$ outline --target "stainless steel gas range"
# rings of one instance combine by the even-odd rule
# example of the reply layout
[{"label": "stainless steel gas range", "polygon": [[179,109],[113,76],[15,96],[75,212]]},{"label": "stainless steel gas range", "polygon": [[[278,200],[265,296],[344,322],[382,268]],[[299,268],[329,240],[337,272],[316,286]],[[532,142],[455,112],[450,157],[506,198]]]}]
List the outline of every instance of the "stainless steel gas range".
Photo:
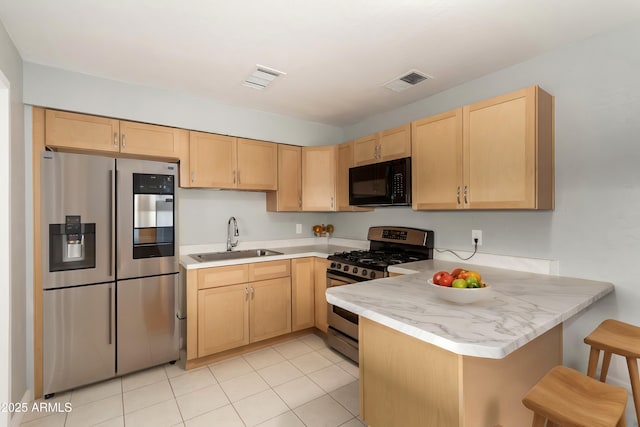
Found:
[{"label": "stainless steel gas range", "polygon": [[[434,237],[434,231],[403,227],[380,226],[370,228],[368,234],[370,245],[369,250],[360,250],[348,252],[340,252],[329,256],[330,264],[327,270],[327,287],[338,286],[382,278],[389,276],[388,267],[393,265],[429,259],[433,259]],[[354,361],[358,363],[358,316],[342,308],[328,304],[328,342],[330,346]]]}]

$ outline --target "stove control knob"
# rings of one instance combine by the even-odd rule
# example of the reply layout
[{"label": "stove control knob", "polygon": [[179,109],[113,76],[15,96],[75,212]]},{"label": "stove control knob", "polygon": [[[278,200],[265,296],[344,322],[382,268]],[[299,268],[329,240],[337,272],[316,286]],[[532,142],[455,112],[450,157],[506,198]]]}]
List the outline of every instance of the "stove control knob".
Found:
[{"label": "stove control knob", "polygon": [[365,276],[367,276],[368,272],[366,269],[363,269],[362,271],[362,275]]},{"label": "stove control knob", "polygon": [[334,269],[336,267],[336,263],[335,262],[331,262],[330,267],[330,268]]},{"label": "stove control knob", "polygon": [[352,271],[353,274],[357,274],[358,272],[358,268],[356,267],[354,267]]},{"label": "stove control knob", "polygon": [[342,266],[342,265],[341,263],[337,263],[335,266],[336,269],[340,270]]},{"label": "stove control knob", "polygon": [[371,271],[370,273],[370,277],[371,279],[375,279],[376,275],[376,272],[375,271]]},{"label": "stove control knob", "polygon": [[349,268],[348,264],[347,266],[346,264],[343,269],[343,271],[348,272]]}]

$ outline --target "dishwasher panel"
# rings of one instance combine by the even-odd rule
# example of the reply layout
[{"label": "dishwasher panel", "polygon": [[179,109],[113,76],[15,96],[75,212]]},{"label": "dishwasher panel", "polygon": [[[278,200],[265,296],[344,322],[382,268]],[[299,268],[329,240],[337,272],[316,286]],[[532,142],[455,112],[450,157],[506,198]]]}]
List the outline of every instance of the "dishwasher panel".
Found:
[{"label": "dishwasher panel", "polygon": [[118,327],[117,350],[117,373],[120,375],[179,359],[179,323],[176,311],[176,294],[178,290],[178,273],[135,279],[117,281],[117,323]]},{"label": "dishwasher panel", "polygon": [[43,390],[45,395],[110,378],[115,375],[115,283],[101,284],[43,291]]}]

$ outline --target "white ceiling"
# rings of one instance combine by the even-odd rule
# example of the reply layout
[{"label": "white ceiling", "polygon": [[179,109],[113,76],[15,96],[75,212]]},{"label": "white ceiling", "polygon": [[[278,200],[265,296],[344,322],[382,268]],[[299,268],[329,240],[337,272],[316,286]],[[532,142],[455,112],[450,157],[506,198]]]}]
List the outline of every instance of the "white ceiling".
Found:
[{"label": "white ceiling", "polygon": [[[0,0],[0,18],[24,60],[105,78],[153,87],[171,89],[211,98],[222,103],[273,112],[338,126],[353,124],[370,115],[401,106],[564,45],[640,20],[640,0],[213,0]],[[267,89],[260,91],[242,86],[242,81],[254,70],[256,63],[287,72]],[[435,78],[401,93],[394,93],[381,85],[411,69],[417,69]]]}]

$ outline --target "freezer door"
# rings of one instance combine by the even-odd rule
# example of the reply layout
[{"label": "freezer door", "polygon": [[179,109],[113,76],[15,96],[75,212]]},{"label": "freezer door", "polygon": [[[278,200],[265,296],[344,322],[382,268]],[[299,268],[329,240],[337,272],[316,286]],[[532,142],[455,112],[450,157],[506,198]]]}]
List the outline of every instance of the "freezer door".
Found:
[{"label": "freezer door", "polygon": [[179,359],[179,327],[176,306],[176,294],[178,290],[178,274],[171,274],[146,278],[117,281],[117,323],[118,327],[117,342],[117,373],[120,375]]},{"label": "freezer door", "polygon": [[115,233],[115,199],[114,195],[115,175],[115,160],[105,157],[45,151],[41,153],[41,234],[43,239],[42,250],[42,281],[44,289],[99,283],[115,282],[115,265],[113,240]]},{"label": "freezer door", "polygon": [[43,291],[43,388],[44,394],[54,393],[114,377],[115,371],[115,283]]},{"label": "freezer door", "polygon": [[177,185],[177,164],[162,162],[128,159],[117,159],[117,239],[118,243],[117,262],[118,280],[178,272],[177,238],[177,207],[175,200]]}]

